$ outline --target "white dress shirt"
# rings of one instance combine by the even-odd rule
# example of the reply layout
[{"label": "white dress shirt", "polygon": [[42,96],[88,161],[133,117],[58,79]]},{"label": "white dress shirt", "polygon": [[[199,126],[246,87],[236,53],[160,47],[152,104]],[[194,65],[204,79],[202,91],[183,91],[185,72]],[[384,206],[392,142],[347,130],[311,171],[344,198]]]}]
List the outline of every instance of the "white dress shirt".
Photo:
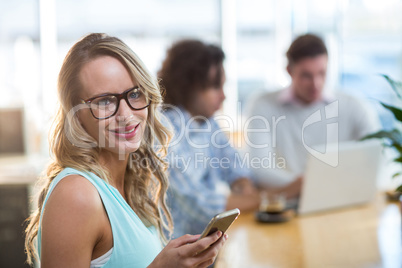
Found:
[{"label": "white dress shirt", "polygon": [[281,187],[289,184],[304,173],[308,151],[306,147],[319,151],[325,150],[323,145],[338,142],[357,140],[370,133],[377,131],[380,127],[378,116],[370,110],[360,101],[353,97],[340,93],[324,94],[320,100],[307,105],[297,100],[293,94],[290,87],[280,91],[265,93],[258,96],[248,103],[247,116],[249,122],[245,136],[247,146],[246,155],[255,164],[251,165],[257,183],[266,187]]}]

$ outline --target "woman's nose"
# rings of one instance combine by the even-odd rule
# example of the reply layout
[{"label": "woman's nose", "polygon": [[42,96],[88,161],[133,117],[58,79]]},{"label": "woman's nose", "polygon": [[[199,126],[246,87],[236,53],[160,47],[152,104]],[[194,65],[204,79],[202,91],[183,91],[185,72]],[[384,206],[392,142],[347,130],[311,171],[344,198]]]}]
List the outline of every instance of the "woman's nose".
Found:
[{"label": "woman's nose", "polygon": [[116,120],[119,121],[126,121],[128,117],[129,118],[133,116],[133,111],[125,99],[121,99],[120,102],[117,113],[116,114]]}]

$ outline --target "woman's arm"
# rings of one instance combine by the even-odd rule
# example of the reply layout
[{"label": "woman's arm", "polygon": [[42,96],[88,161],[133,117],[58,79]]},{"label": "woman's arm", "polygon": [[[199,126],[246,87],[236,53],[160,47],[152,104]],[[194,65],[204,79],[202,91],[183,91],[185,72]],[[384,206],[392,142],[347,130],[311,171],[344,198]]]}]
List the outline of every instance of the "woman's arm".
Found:
[{"label": "woman's arm", "polygon": [[78,268],[83,267],[88,268],[90,263],[95,246],[102,236],[104,211],[101,199],[95,187],[89,181],[82,177],[77,175],[71,175],[62,179],[54,189],[47,202],[45,208],[42,221],[41,256],[41,268],[54,267],[74,267]]}]

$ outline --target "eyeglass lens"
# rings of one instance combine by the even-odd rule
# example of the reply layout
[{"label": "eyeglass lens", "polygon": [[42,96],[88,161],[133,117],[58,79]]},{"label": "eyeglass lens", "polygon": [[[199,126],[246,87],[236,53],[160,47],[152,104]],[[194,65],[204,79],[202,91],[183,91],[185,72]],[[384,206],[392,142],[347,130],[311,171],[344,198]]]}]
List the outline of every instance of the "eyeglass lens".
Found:
[{"label": "eyeglass lens", "polygon": [[90,106],[92,112],[95,117],[99,119],[105,118],[109,117],[113,115],[117,112],[121,98],[124,98],[130,107],[133,109],[139,110],[144,108],[148,105],[148,101],[145,95],[140,88],[134,88],[129,91],[124,93],[124,95],[119,98],[115,95],[109,95],[98,97],[92,100]]}]

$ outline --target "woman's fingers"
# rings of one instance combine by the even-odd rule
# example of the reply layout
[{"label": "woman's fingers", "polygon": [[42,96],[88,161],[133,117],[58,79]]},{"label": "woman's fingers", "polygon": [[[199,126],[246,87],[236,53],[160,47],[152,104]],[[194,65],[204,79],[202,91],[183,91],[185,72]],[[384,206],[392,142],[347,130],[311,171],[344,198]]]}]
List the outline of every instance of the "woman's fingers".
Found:
[{"label": "woman's fingers", "polygon": [[152,263],[156,267],[207,267],[213,263],[217,255],[227,238],[227,235],[222,236],[222,231],[218,231],[199,240],[200,235],[185,235],[171,241],[161,252]]},{"label": "woman's fingers", "polygon": [[198,253],[197,256],[198,257],[207,259],[212,257],[216,256],[219,251],[227,239],[228,236],[225,233],[225,235],[221,237],[218,241],[203,251]]},{"label": "woman's fingers", "polygon": [[169,242],[171,243],[167,244],[175,248],[191,243],[193,243],[197,241],[199,239],[200,235],[191,235],[187,234],[171,241]]},{"label": "woman's fingers", "polygon": [[214,263],[215,259],[208,259],[210,260],[205,261],[200,264],[195,267],[197,268],[204,268],[208,267]]},{"label": "woman's fingers", "polygon": [[195,257],[198,261],[196,267],[207,267],[212,264],[213,264],[220,250],[224,244],[228,237],[226,234],[223,236],[215,243],[207,249],[200,253],[195,256]]},{"label": "woman's fingers", "polygon": [[214,243],[222,236],[222,232],[220,231],[216,231],[216,232],[195,242],[195,243],[188,245],[187,244],[189,252],[188,253],[193,256],[202,252],[208,248]]}]

